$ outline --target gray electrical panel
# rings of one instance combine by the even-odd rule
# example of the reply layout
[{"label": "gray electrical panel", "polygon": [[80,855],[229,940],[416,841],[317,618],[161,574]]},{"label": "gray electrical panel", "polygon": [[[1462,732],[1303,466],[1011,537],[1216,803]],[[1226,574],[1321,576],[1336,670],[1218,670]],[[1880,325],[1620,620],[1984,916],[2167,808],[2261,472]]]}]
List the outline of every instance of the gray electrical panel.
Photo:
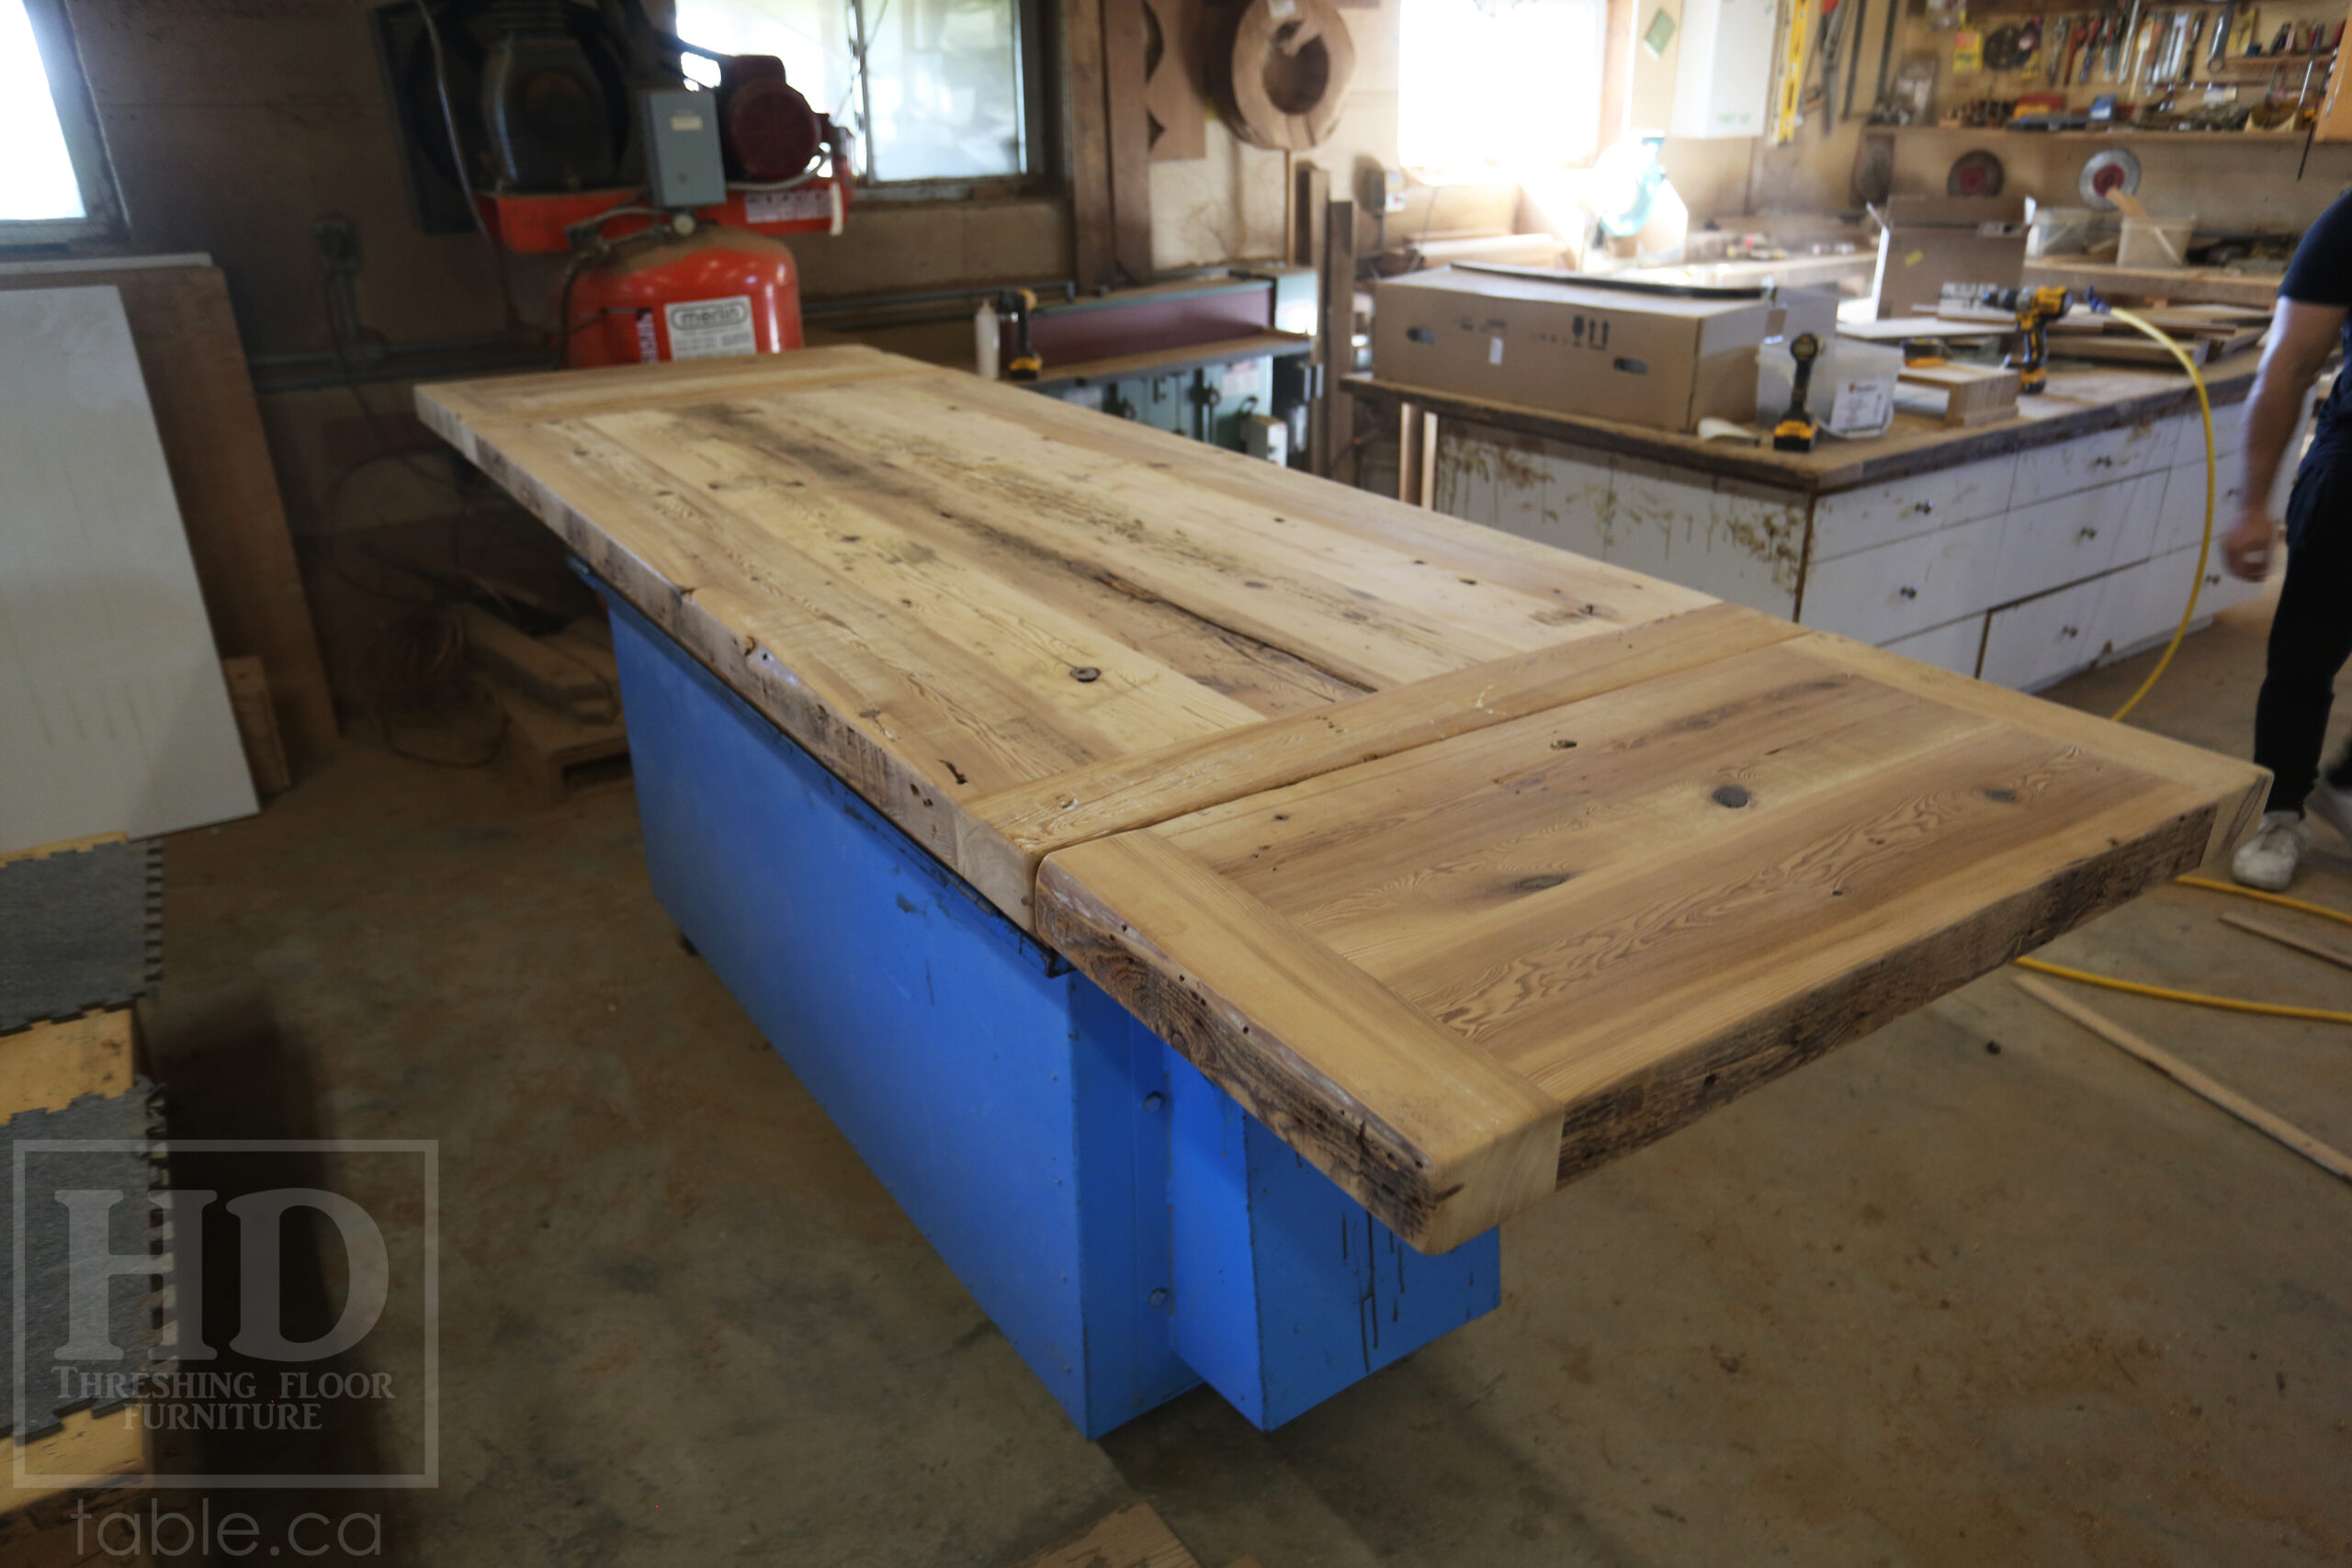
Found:
[{"label": "gray electrical panel", "polygon": [[639,94],[649,190],[652,204],[668,209],[717,204],[726,199],[726,187],[714,94],[684,90],[645,91]]}]

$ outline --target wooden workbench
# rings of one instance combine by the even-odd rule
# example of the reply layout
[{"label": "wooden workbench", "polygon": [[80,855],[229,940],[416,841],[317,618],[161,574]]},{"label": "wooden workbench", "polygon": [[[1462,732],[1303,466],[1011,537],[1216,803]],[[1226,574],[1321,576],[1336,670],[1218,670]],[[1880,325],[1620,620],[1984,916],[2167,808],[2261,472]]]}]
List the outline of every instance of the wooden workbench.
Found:
[{"label": "wooden workbench", "polygon": [[[627,606],[710,677],[1012,921],[1091,977],[1230,1099],[1413,1246],[1435,1254],[1478,1236],[1566,1180],[2023,952],[2229,844],[2257,805],[2255,768],[1961,679],[1646,577],[956,374],[860,350],[420,388],[422,416],[548,524]],[[716,765],[650,786],[648,851],[690,835],[672,820]],[[663,703],[623,640],[622,671],[642,795],[650,765],[640,727]],[[693,807],[700,877],[720,877],[708,802]],[[673,908],[701,901],[680,861],[655,877]]]},{"label": "wooden workbench", "polygon": [[[2201,549],[2206,502],[2205,446],[2195,393],[2183,375],[2151,370],[2068,367],[2059,359],[2043,396],[2018,399],[2017,416],[1967,428],[1946,427],[1928,404],[1899,407],[1888,434],[1869,440],[1825,440],[1811,453],[1789,453],[1637,426],[1446,396],[1365,378],[1351,383],[1352,395],[1399,419],[1406,492],[1444,513],[1588,555],[2003,685],[2031,691],[2095,662],[2123,657],[2173,634],[2193,583],[2199,592],[2197,625],[2261,589],[2229,579]],[[2216,526],[2227,526],[2256,355],[2245,352],[2204,367],[2221,467]]]}]

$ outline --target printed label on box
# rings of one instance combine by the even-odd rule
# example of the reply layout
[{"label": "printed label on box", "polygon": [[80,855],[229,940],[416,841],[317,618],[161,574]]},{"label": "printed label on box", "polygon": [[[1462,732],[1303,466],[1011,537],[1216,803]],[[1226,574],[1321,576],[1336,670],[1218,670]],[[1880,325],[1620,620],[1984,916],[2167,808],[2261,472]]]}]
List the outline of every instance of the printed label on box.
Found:
[{"label": "printed label on box", "polygon": [[727,299],[671,303],[663,307],[673,360],[746,355],[757,352],[750,297],[738,296]]},{"label": "printed label on box", "polygon": [[1849,381],[1838,388],[1828,423],[1831,429],[1840,434],[1874,431],[1888,422],[1893,412],[1891,393],[1884,380]]}]

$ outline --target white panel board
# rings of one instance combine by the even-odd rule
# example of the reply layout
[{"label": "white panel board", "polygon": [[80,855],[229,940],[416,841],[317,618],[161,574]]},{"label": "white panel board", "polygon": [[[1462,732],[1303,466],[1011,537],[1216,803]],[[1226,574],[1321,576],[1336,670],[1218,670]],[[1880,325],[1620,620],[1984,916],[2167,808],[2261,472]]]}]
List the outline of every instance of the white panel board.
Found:
[{"label": "white panel board", "polygon": [[0,850],[118,830],[140,837],[248,815],[257,807],[119,291],[110,286],[0,292]]}]

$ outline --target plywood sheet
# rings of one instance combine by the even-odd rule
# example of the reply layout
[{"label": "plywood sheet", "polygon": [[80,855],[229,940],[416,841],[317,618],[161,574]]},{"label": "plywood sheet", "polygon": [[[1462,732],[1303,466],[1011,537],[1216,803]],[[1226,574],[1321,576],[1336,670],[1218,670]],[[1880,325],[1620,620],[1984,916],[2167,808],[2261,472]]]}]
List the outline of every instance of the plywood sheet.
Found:
[{"label": "plywood sheet", "polygon": [[121,301],[112,286],[0,292],[0,846],[24,846],[117,829],[140,838],[243,815],[257,807]]},{"label": "plywood sheet", "polygon": [[1473,1236],[1575,1176],[2047,939],[2230,842],[2259,804],[2261,772],[1577,557],[960,375],[858,349],[420,389],[424,415],[562,535],[614,588],[1010,916],[1053,944],[1400,1235],[1431,1251]]}]

